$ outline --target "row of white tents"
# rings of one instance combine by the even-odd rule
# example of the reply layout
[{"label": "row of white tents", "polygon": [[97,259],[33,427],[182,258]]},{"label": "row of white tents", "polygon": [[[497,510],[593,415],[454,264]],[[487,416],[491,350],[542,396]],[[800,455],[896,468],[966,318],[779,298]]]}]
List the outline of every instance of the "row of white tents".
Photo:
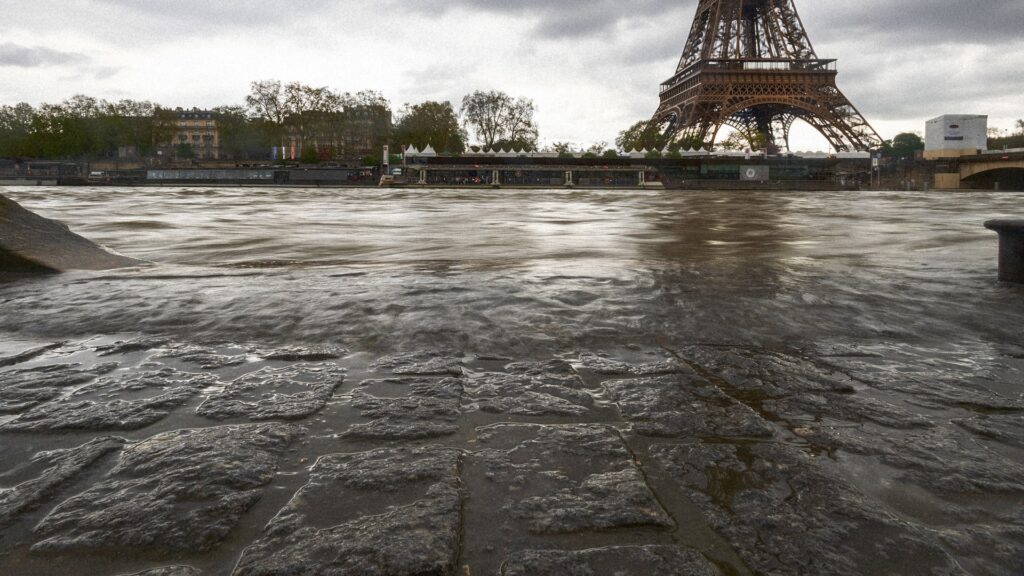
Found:
[{"label": "row of white tents", "polygon": [[[560,156],[558,152],[549,150],[533,152],[528,152],[521,150],[491,150],[476,152],[470,150],[462,154],[464,156],[491,157],[556,158]],[[678,150],[679,155],[683,157],[717,156],[722,157],[738,157],[749,158],[759,156],[759,152],[720,149],[714,150],[704,148],[696,149]],[[800,158],[823,158],[836,157],[842,159],[863,159],[870,158],[870,152],[844,152],[836,153],[816,151],[793,152],[791,155]],[[405,148],[403,152],[406,158],[425,158],[439,156],[436,151],[429,143],[422,151],[411,145]],[[619,157],[637,159],[647,158],[651,153],[648,149],[619,153]],[[659,152],[664,156],[669,155],[670,151],[667,147]],[[572,153],[573,158],[582,158],[585,153]]]}]

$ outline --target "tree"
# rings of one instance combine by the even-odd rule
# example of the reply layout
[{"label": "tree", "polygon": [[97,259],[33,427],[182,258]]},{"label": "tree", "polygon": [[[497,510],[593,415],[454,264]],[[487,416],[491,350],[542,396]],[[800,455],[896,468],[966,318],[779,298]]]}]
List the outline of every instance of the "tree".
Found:
[{"label": "tree", "polygon": [[532,100],[521,98],[515,99],[503,92],[497,91],[484,92],[477,91],[463,98],[461,113],[467,128],[471,129],[486,149],[493,149],[497,147],[509,147],[516,149],[532,150],[536,148],[538,130],[534,120],[535,106]]},{"label": "tree", "polygon": [[254,81],[250,85],[250,93],[246,98],[247,109],[251,118],[263,120],[271,124],[280,126],[284,124],[285,119],[288,113],[285,105],[281,82],[276,80]]},{"label": "tree", "polygon": [[312,144],[308,144],[303,146],[299,159],[302,164],[316,164],[319,160],[319,153],[316,146]]},{"label": "tree", "polygon": [[283,146],[287,139],[297,143],[301,147],[312,146],[322,150],[334,150],[336,146],[350,157],[378,149],[388,142],[391,129],[391,104],[377,91],[362,91],[354,94],[336,92],[326,87],[317,87],[295,82],[283,85],[279,80],[266,80],[250,83],[251,92],[245,100],[249,119],[260,123],[264,142],[276,142]]},{"label": "tree", "polygon": [[30,105],[26,103],[20,103],[14,106],[0,106],[0,156],[15,156],[28,155],[29,140],[34,128],[36,110]]},{"label": "tree", "polygon": [[748,143],[745,137],[739,131],[733,131],[723,140],[718,144],[725,150],[744,150],[748,148]]},{"label": "tree", "polygon": [[661,150],[668,144],[669,138],[662,133],[658,124],[648,121],[640,121],[620,133],[616,139],[616,144],[620,150],[627,152],[635,150]]},{"label": "tree", "polygon": [[375,91],[361,91],[355,94],[346,93],[342,95],[343,115],[343,133],[347,142],[345,152],[349,156],[370,152],[379,153],[384,145],[389,143],[392,127],[392,116],[390,103],[383,95]]},{"label": "tree", "polygon": [[683,150],[699,150],[706,147],[706,143],[696,136],[687,136],[671,144],[670,143],[670,148],[676,151]]},{"label": "tree", "polygon": [[566,154],[572,154],[574,151],[573,143],[561,141],[553,143],[551,146],[552,151],[558,153],[559,155]]},{"label": "tree", "polygon": [[178,158],[185,159],[191,159],[194,155],[193,150],[191,144],[185,143],[180,143],[175,149],[175,154]]},{"label": "tree", "polygon": [[412,145],[421,150],[430,144],[437,152],[460,153],[465,151],[466,134],[460,125],[451,103],[447,101],[443,102],[428,101],[415,105],[405,105],[395,126],[392,139],[398,147]]},{"label": "tree", "polygon": [[271,148],[275,145],[275,140],[267,135],[270,131],[265,128],[266,121],[258,119],[247,120],[246,110],[240,106],[220,106],[212,109],[217,115],[217,123],[220,134],[220,150],[222,158],[229,158],[238,160],[257,159],[263,159],[267,157]]},{"label": "tree", "polygon": [[891,152],[893,156],[902,157],[913,158],[916,152],[924,149],[924,143],[922,139],[919,135],[912,133],[902,133],[894,137],[891,144]]},{"label": "tree", "polygon": [[1018,135],[1024,135],[1024,119],[1018,119],[1017,121],[1016,119],[1015,127]]},{"label": "tree", "polygon": [[603,152],[602,157],[608,159],[615,159],[619,158],[619,154],[616,150],[608,149]]},{"label": "tree", "polygon": [[756,133],[749,135],[743,133],[739,131],[733,131],[723,140],[719,144],[724,150],[749,150],[754,151],[763,150],[767,145],[767,139],[764,134]]}]

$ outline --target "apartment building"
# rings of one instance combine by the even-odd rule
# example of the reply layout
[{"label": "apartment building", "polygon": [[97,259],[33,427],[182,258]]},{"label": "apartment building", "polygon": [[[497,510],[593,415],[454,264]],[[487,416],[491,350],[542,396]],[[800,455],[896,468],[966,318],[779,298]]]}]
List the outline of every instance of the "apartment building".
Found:
[{"label": "apartment building", "polygon": [[188,155],[183,153],[191,153],[192,158],[200,160],[215,160],[220,159],[221,134],[218,125],[218,114],[212,111],[195,109],[185,110],[179,108],[175,110],[176,116],[177,132],[173,140],[174,147],[179,155]]}]

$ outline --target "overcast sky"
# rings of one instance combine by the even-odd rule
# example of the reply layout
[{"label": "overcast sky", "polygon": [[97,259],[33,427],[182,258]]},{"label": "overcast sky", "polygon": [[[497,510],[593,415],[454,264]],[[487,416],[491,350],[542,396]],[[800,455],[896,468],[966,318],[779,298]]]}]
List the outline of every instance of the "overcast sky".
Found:
[{"label": "overcast sky", "polygon": [[[695,11],[696,0],[404,0],[245,0],[3,0],[0,35],[0,104],[55,102],[79,93],[112,99],[127,98],[151,100],[167,106],[200,107],[242,103],[253,79],[297,80],[343,91],[378,89],[399,109],[403,103],[430,99],[457,102],[472,89],[497,89],[536,100],[542,143],[568,140],[585,146],[597,141],[612,142],[617,132],[639,119],[648,119],[658,105],[658,84],[673,74]],[[796,0],[818,57],[839,59],[839,86],[886,139],[902,131],[924,131],[924,120],[945,113],[989,114],[991,126],[1007,128],[1024,113],[1024,0]],[[808,129],[796,132],[794,149],[825,148],[825,141]]]}]

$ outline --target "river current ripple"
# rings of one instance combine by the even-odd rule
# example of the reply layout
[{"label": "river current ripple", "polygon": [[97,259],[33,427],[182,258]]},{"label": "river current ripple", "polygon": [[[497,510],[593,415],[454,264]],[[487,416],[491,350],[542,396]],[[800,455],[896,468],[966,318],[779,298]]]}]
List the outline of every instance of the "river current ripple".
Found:
[{"label": "river current ripple", "polygon": [[42,215],[64,221],[76,232],[122,253],[158,263],[148,268],[98,273],[75,273],[0,285],[0,319],[10,336],[53,338],[99,334],[160,333],[198,341],[249,340],[316,344],[329,341],[382,351],[424,347],[452,347],[479,353],[524,354],[574,349],[606,341],[620,345],[663,338],[678,341],[766,346],[836,340],[969,342],[973,345],[1020,340],[1021,290],[996,283],[996,237],[980,225],[988,218],[1017,215],[1022,196],[1010,193],[795,193],[532,190],[528,191],[229,188],[5,188],[3,193]]}]

